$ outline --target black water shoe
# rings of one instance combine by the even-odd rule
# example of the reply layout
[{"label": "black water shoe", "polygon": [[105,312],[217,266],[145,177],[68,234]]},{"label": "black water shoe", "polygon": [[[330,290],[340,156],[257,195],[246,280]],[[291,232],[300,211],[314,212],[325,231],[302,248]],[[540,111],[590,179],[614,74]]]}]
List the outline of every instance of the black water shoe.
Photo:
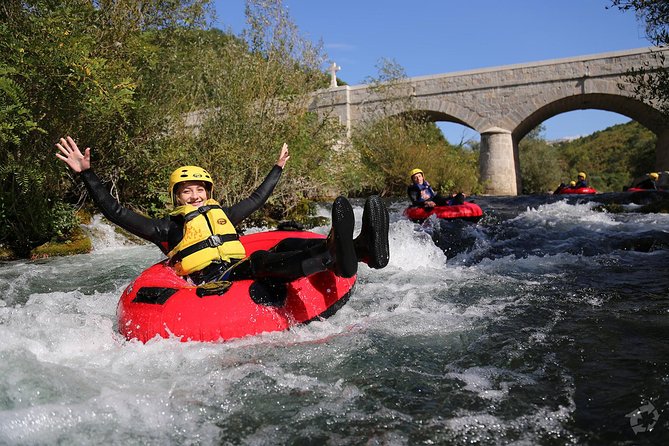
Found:
[{"label": "black water shoe", "polygon": [[334,270],[336,274],[341,277],[348,278],[353,277],[357,272],[358,262],[353,241],[353,233],[355,222],[353,210],[349,201],[344,197],[340,196],[334,201],[332,209],[332,228],[327,242],[329,251],[334,256]]},{"label": "black water shoe", "polygon": [[389,250],[388,231],[389,233],[389,215],[384,203],[379,196],[373,195],[366,200],[363,212],[361,232],[355,240],[355,247],[358,259],[367,263],[371,268],[378,269],[384,268],[388,264],[390,255]]}]

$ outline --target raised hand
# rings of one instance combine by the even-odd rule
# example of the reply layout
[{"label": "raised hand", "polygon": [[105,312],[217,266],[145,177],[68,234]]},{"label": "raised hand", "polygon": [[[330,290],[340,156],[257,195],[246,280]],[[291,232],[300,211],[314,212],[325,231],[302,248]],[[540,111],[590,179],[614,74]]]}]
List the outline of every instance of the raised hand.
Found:
[{"label": "raised hand", "polygon": [[59,149],[60,153],[56,153],[56,156],[63,161],[74,171],[78,173],[90,169],[90,148],[86,148],[83,154],[81,152],[73,139],[69,135],[65,138],[61,138],[59,143],[56,143],[56,147]]},{"label": "raised hand", "polygon": [[288,144],[284,143],[280,151],[279,157],[276,163],[279,167],[283,168],[290,157],[289,155],[288,148]]}]

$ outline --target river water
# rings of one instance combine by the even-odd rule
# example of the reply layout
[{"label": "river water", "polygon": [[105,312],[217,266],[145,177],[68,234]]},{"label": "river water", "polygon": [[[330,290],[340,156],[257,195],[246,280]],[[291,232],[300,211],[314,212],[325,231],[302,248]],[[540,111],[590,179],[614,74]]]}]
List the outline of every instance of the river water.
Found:
[{"label": "river water", "polygon": [[[0,263],[0,444],[229,445],[381,445],[449,444],[588,445],[669,444],[669,215],[600,213],[591,198],[537,197],[477,197],[487,216],[478,224],[448,224],[430,219],[421,226],[402,218],[403,202],[391,203],[391,264],[381,271],[361,266],[356,293],[334,317],[286,331],[220,343],[183,343],[176,339],[155,339],[145,344],[126,341],[116,332],[116,302],[124,288],[143,269],[162,258],[156,247],[128,245],[100,221],[88,227],[95,234],[94,251],[84,256]],[[621,194],[603,195],[594,199],[625,202]],[[353,203],[358,221],[362,211],[361,202]]]}]

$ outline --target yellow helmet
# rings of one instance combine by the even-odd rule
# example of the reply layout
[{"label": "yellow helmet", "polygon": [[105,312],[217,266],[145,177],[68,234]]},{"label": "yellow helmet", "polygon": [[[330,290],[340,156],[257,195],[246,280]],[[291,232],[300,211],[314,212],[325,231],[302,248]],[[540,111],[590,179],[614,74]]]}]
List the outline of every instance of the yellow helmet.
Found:
[{"label": "yellow helmet", "polygon": [[176,206],[177,202],[175,189],[178,184],[189,181],[199,181],[204,182],[210,197],[213,190],[213,186],[214,184],[209,173],[203,168],[196,166],[182,166],[177,169],[170,175],[169,182],[169,192],[173,205]]},{"label": "yellow helmet", "polygon": [[649,177],[655,181],[659,178],[659,174],[655,172],[649,174]]},{"label": "yellow helmet", "polygon": [[420,173],[424,175],[424,173],[421,169],[417,168],[413,168],[409,173],[411,178],[418,173]]},{"label": "yellow helmet", "polygon": [[576,181],[572,181],[574,180],[570,181],[570,186],[573,187],[576,185]]},{"label": "yellow helmet", "polygon": [[582,172],[579,172],[578,175],[579,179],[581,176],[584,180],[586,177],[586,173]]}]

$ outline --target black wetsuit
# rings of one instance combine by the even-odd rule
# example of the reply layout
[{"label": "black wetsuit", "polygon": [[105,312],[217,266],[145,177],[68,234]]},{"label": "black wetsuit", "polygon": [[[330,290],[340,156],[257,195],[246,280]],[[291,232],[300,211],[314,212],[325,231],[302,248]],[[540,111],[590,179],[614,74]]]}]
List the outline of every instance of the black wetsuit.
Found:
[{"label": "black wetsuit", "polygon": [[[183,219],[169,216],[159,219],[148,218],[123,207],[107,190],[94,172],[90,168],[80,174],[90,195],[103,214],[108,220],[135,235],[155,244],[167,255],[183,238]],[[325,242],[321,239],[286,239],[270,251],[256,251],[245,265],[235,268],[235,275],[226,278],[231,280],[257,277],[292,280],[311,271],[304,271],[301,264],[306,259],[325,250]],[[282,168],[275,165],[261,184],[249,197],[232,206],[223,208],[231,223],[236,226],[264,204],[273,191],[282,173]],[[197,284],[219,279],[220,272],[228,268],[230,263],[212,264],[204,270],[190,275]]]},{"label": "black wetsuit", "polygon": [[657,190],[657,186],[655,181],[650,178],[648,178],[638,183],[635,187],[637,188],[651,190]]}]

